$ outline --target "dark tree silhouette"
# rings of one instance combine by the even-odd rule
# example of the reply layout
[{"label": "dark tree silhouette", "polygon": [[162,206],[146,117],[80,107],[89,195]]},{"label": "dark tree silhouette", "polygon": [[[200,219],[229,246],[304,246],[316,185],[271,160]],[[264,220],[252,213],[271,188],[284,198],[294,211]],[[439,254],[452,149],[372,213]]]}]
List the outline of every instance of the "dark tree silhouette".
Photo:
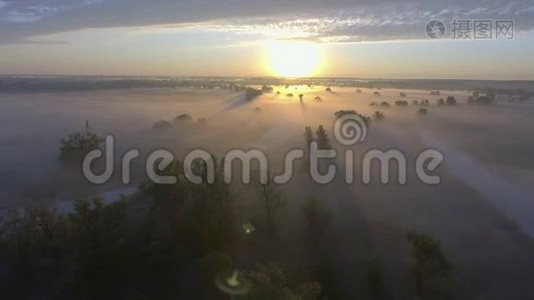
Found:
[{"label": "dark tree silhouette", "polygon": [[316,138],[318,149],[326,150],[331,148],[329,141],[328,134],[327,134],[325,129],[324,129],[323,125],[320,125],[316,131]]},{"label": "dark tree silhouette", "polygon": [[61,145],[60,150],[60,159],[65,160],[80,159],[89,152],[93,150],[98,149],[103,142],[104,142],[104,138],[99,136],[95,133],[89,132],[82,133],[78,132],[78,133],[69,135],[66,139],[61,139],[60,142]]},{"label": "dark tree silhouette", "polygon": [[422,116],[426,116],[428,112],[426,108],[419,108],[417,112],[418,115]]},{"label": "dark tree silhouette", "polygon": [[455,97],[451,96],[448,96],[446,99],[446,100],[445,104],[451,106],[456,105],[457,101],[456,101]]},{"label": "dark tree silhouette", "polygon": [[439,241],[433,238],[413,230],[407,233],[407,240],[412,244],[411,263],[411,270],[415,280],[415,287],[417,295],[430,299],[439,299],[450,291],[450,275],[452,268],[441,249]]},{"label": "dark tree silhouette", "polygon": [[373,115],[373,119],[377,121],[380,121],[384,119],[385,117],[385,115],[380,111],[376,111]]}]

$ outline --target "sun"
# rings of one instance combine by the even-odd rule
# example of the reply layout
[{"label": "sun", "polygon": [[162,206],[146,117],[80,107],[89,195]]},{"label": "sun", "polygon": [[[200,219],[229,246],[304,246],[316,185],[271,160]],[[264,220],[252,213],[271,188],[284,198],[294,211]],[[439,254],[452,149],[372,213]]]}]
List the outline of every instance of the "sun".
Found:
[{"label": "sun", "polygon": [[321,63],[321,53],[319,45],[315,43],[300,41],[275,41],[268,44],[268,65],[272,73],[278,76],[289,77],[298,77],[311,76],[317,72]]}]

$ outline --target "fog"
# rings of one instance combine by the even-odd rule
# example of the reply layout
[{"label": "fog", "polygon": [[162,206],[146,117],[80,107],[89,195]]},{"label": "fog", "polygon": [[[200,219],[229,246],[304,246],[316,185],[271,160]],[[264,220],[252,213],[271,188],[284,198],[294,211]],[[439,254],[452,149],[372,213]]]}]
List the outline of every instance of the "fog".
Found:
[{"label": "fog", "polygon": [[[288,208],[277,217],[286,234],[299,226],[291,211],[306,197],[315,195],[325,200],[334,217],[334,224],[327,234],[334,240],[344,240],[344,245],[331,245],[330,250],[340,266],[340,280],[349,282],[362,273],[349,266],[376,260],[387,270],[385,284],[392,294],[406,294],[408,246],[404,243],[406,230],[422,228],[438,236],[455,267],[455,282],[463,289],[471,291],[484,290],[483,295],[497,299],[527,294],[528,283],[534,282],[534,263],[532,239],[534,235],[534,143],[534,105],[530,103],[513,103],[500,99],[491,106],[466,105],[467,91],[442,91],[440,95],[430,95],[428,90],[379,89],[381,96],[374,96],[375,89],[333,88],[328,93],[323,86],[274,86],[274,91],[248,101],[242,92],[214,89],[134,89],[59,93],[0,93],[0,183],[0,208],[22,207],[35,202],[66,204],[75,199],[103,194],[116,199],[118,190],[129,193],[147,178],[143,171],[143,158],[155,149],[169,149],[180,161],[191,149],[204,149],[220,158],[231,149],[259,149],[267,153],[272,174],[282,174],[285,154],[292,149],[304,148],[304,127],[324,125],[334,149],[338,150],[338,175],[332,183],[321,186],[299,171],[282,189],[286,195]],[[91,130],[101,135],[112,134],[115,138],[117,151],[115,165],[119,164],[123,152],[139,148],[142,158],[135,162],[131,183],[125,186],[120,183],[120,172],[116,171],[111,182],[98,186],[89,184],[82,176],[81,166],[65,164],[59,160],[59,140],[74,132],[84,131],[86,119]],[[352,108],[369,117],[378,109],[386,115],[384,120],[371,123],[366,141],[353,146],[355,179],[351,185],[344,182],[343,153],[347,149],[336,142],[332,131],[335,111]],[[373,173],[373,182],[368,185],[361,183],[361,158],[370,149],[399,149],[408,159],[408,180],[406,185],[397,184],[395,174],[389,184],[380,184],[378,174]],[[415,160],[418,154],[429,147],[441,151],[446,158],[435,172],[442,177],[440,185],[427,185],[419,181],[415,173]],[[239,207],[252,216],[258,205],[245,187],[238,191],[240,195]],[[411,105],[412,100],[430,99],[427,117],[415,114],[420,107]],[[451,95],[459,102],[454,106],[436,106],[437,100]],[[194,122],[176,124],[173,119],[180,114],[189,114]],[[403,107],[393,106],[402,91],[410,105]],[[164,119],[171,123],[170,128],[154,128],[154,123]],[[370,106],[373,101],[391,103],[389,108]],[[207,125],[198,124],[198,118],[206,118]],[[305,96],[299,102],[299,93]]]}]

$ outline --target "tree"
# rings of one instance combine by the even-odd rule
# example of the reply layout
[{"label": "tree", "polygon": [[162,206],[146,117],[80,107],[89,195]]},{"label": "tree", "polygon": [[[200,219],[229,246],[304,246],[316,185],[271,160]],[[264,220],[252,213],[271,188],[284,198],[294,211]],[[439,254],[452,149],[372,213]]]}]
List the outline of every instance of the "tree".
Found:
[{"label": "tree", "polygon": [[321,236],[328,225],[331,218],[331,214],[326,208],[323,201],[318,199],[314,197],[308,197],[304,202],[301,207],[307,227],[307,235],[310,240],[314,240]]},{"label": "tree", "polygon": [[298,96],[301,102],[303,99],[304,94],[303,96],[303,94],[299,94]]},{"label": "tree", "polygon": [[322,125],[320,125],[316,131],[316,137],[317,145],[318,149],[326,150],[331,148],[329,141],[328,135],[326,132],[326,131]]},{"label": "tree", "polygon": [[60,142],[61,145],[60,150],[60,159],[63,160],[81,159],[85,155],[91,151],[99,148],[102,143],[104,142],[104,138],[99,136],[95,133],[89,132],[82,133],[78,132],[78,133],[69,135],[66,139],[61,139]]},{"label": "tree", "polygon": [[399,96],[403,98],[407,96],[406,95],[404,92],[400,92],[399,95]]},{"label": "tree", "polygon": [[269,93],[273,92],[273,88],[271,86],[263,85],[261,89],[262,92],[265,93]]},{"label": "tree", "polygon": [[261,96],[263,94],[262,90],[256,89],[257,88],[247,87],[245,92],[246,100],[250,101],[256,98],[257,97]]},{"label": "tree", "polygon": [[340,118],[346,115],[355,115],[361,118],[367,127],[368,126],[370,125],[371,118],[363,115],[363,114],[360,113],[353,109],[351,110],[340,110],[335,112],[334,114],[336,117],[336,119]]},{"label": "tree", "polygon": [[170,122],[166,120],[161,120],[156,122],[155,122],[153,126],[154,129],[163,129],[170,128],[172,126]]},{"label": "tree", "polygon": [[411,263],[411,271],[415,280],[415,286],[417,295],[431,299],[436,299],[443,296],[449,291],[450,275],[452,268],[441,249],[439,241],[430,236],[412,230],[406,234],[407,240],[412,244]]},{"label": "tree", "polygon": [[276,264],[271,263],[266,266],[262,265],[257,265],[255,269],[246,273],[244,277],[251,287],[246,299],[253,300],[268,300],[273,299],[296,300],[318,300],[321,294],[321,285],[316,282],[307,282],[300,285],[293,289],[289,287],[284,270]]},{"label": "tree", "polygon": [[310,145],[314,140],[314,138],[312,130],[310,126],[306,126],[305,129],[305,134],[304,132],[306,146],[307,150],[310,146]]},{"label": "tree", "polygon": [[193,119],[189,114],[185,113],[183,114],[181,114],[176,117],[175,118],[175,122],[188,123],[193,121]]},{"label": "tree", "polygon": [[373,94],[373,96],[381,96],[381,94],[377,91],[376,90]]},{"label": "tree", "polygon": [[417,112],[417,115],[422,116],[426,116],[428,112],[426,108],[419,108]]},{"label": "tree", "polygon": [[438,106],[442,106],[445,105],[445,102],[443,98],[439,98],[441,99],[438,99],[437,104]]},{"label": "tree", "polygon": [[128,252],[125,241],[126,225],[126,203],[124,199],[114,203],[106,205],[101,198],[95,197],[91,201],[83,200],[79,200],[75,201],[74,206],[75,212],[69,215],[76,241],[76,255],[82,269],[90,274],[97,274],[111,273],[117,269],[116,267],[121,264],[124,254]]},{"label": "tree", "polygon": [[384,114],[380,111],[376,111],[373,115],[374,120],[379,121],[383,120],[385,118]]},{"label": "tree", "polygon": [[259,199],[262,203],[266,214],[267,222],[267,232],[272,235],[276,234],[275,221],[275,217],[276,211],[283,207],[285,204],[285,200],[281,193],[276,186],[276,184],[271,176],[269,174],[266,182],[262,183],[260,179],[259,172],[255,172],[252,178],[252,185],[256,191],[257,195]]},{"label": "tree", "polygon": [[446,100],[445,104],[450,106],[455,105],[456,105],[457,102],[454,96],[448,96],[446,99]]}]

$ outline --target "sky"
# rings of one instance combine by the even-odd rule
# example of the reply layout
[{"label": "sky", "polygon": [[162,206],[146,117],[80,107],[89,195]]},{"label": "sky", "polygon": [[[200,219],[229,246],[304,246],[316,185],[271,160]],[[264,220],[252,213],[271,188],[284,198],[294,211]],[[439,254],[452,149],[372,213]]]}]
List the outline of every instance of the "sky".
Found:
[{"label": "sky", "polygon": [[[534,80],[534,0],[451,0],[447,1],[419,0],[154,0],[0,0],[0,74],[84,75],[203,76],[333,76],[368,78],[445,78]],[[432,20],[441,20],[447,29],[441,38],[433,39],[426,34],[427,23]],[[470,36],[461,40],[454,36],[454,20],[467,20],[471,27]],[[492,36],[475,39],[474,23],[490,21]],[[513,37],[506,35],[496,36],[496,21],[514,21]]]}]

